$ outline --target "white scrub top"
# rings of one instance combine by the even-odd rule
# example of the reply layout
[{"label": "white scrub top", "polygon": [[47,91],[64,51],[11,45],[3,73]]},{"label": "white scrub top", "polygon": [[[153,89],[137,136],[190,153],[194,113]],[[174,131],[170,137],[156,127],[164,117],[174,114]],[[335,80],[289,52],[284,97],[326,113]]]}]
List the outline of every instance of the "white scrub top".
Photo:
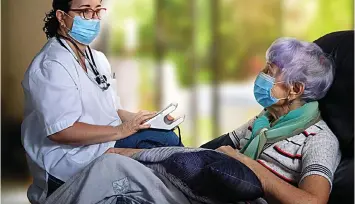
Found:
[{"label": "white scrub top", "polygon": [[[31,202],[37,202],[46,196],[47,187],[46,183],[49,173],[65,182],[72,176],[83,168],[96,158],[101,155],[109,148],[114,146],[115,141],[93,145],[79,146],[63,145],[52,141],[47,137],[71,126],[76,122],[81,122],[94,125],[107,125],[116,126],[122,123],[116,111],[121,108],[118,98],[113,86],[114,82],[111,76],[111,69],[108,61],[103,53],[93,50],[92,51],[95,62],[100,73],[106,75],[108,81],[111,85],[108,90],[104,91],[94,82],[89,78],[72,54],[73,50],[68,45],[65,40],[61,40],[72,53],[60,45],[56,38],[51,38],[32,62],[25,74],[22,84],[25,96],[25,114],[21,129],[21,136],[23,145],[26,151],[28,164],[34,180],[28,191],[28,196]],[[88,75],[94,76],[87,61]]]}]

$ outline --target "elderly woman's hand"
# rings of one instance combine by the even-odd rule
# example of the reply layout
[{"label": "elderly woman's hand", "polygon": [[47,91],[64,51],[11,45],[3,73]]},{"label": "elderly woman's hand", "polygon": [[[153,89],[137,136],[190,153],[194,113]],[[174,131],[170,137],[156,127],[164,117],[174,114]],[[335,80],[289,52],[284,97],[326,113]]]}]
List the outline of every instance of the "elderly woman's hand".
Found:
[{"label": "elderly woman's hand", "polygon": [[109,148],[105,153],[105,154],[110,153],[119,154],[124,156],[131,157],[135,154],[144,150],[145,149],[139,149],[123,148]]},{"label": "elderly woman's hand", "polygon": [[222,146],[218,148],[215,150],[226,154],[231,157],[240,161],[243,163],[247,158],[248,160],[248,157],[240,153],[238,150],[234,149],[230,146]]}]

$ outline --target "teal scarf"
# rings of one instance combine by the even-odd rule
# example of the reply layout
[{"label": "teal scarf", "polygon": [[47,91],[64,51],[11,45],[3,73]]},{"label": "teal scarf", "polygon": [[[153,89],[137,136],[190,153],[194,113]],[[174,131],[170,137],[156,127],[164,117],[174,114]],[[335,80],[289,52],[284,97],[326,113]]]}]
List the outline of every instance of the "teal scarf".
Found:
[{"label": "teal scarf", "polygon": [[270,113],[267,112],[254,121],[252,131],[252,135],[250,139],[240,152],[249,157],[253,159],[257,159],[261,153],[265,144],[268,143],[275,143],[279,141],[283,140],[289,137],[299,134],[320,120],[320,113],[318,107],[318,102],[310,102],[305,104],[301,107],[295,110],[290,111],[289,113],[281,117],[276,121],[274,126],[270,127],[269,119],[265,116]]}]

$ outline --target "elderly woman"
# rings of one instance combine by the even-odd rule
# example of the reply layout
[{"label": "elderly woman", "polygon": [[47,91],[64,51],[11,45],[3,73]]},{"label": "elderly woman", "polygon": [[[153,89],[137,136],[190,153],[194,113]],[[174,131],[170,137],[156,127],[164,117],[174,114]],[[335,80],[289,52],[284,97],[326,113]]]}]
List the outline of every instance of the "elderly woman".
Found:
[{"label": "elderly woman", "polygon": [[240,161],[250,168],[257,176],[261,182],[265,193],[265,199],[271,203],[327,203],[332,187],[333,175],[341,159],[341,155],[337,139],[320,116],[320,112],[318,108],[318,100],[324,97],[332,83],[334,74],[334,68],[332,62],[316,44],[289,38],[280,38],[275,41],[267,51],[266,56],[266,66],[256,78],[254,86],[254,94],[256,101],[266,109],[261,114],[237,129],[202,146],[206,148],[217,149]]},{"label": "elderly woman", "polygon": [[[334,69],[332,61],[315,43],[305,42],[290,38],[280,38],[275,41],[266,52],[266,66],[256,78],[254,86],[254,93],[256,101],[265,108],[263,112],[237,129],[211,141],[201,146],[203,148],[216,149],[242,162],[254,172],[261,182],[265,194],[263,199],[258,199],[256,203],[323,203],[327,203],[332,187],[333,176],[341,158],[338,140],[321,118],[317,101],[325,96],[333,81]],[[141,150],[117,149],[111,149],[107,152],[117,153],[129,156]]]}]

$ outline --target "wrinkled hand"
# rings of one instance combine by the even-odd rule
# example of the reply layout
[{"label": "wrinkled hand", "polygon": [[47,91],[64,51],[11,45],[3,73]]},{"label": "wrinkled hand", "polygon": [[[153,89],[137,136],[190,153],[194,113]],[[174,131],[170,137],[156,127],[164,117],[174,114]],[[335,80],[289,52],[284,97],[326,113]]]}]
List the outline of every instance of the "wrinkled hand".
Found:
[{"label": "wrinkled hand", "polygon": [[143,125],[144,122],[150,119],[155,116],[156,113],[154,112],[144,111],[140,111],[130,120],[123,123],[119,126],[116,127],[118,128],[120,135],[121,133],[121,139],[125,138],[143,129],[147,129],[151,126],[149,124]]},{"label": "wrinkled hand", "polygon": [[139,149],[123,148],[112,148],[108,149],[105,153],[105,154],[109,153],[118,154],[125,156],[130,157],[139,152],[143,151],[143,149]]},{"label": "wrinkled hand", "polygon": [[247,157],[239,152],[239,151],[234,149],[230,146],[222,146],[218,148],[215,150],[226,154],[231,157],[236,159],[242,162],[244,161],[249,157]]}]

